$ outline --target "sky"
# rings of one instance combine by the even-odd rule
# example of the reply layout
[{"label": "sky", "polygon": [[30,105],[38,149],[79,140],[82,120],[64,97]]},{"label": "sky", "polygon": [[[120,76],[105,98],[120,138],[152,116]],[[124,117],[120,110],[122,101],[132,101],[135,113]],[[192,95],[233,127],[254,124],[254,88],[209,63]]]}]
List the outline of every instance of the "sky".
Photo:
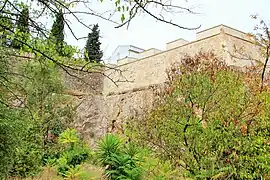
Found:
[{"label": "sky", "polygon": [[[109,22],[93,16],[81,16],[82,21],[88,24],[94,24],[98,23],[100,27],[102,48],[104,55],[104,59],[107,59],[111,55],[118,45],[133,45],[145,49],[155,48],[165,50],[166,43],[175,40],[179,38],[183,38],[189,41],[195,40],[196,32],[208,28],[221,24],[223,24],[240,30],[246,32],[252,32],[254,27],[258,23],[249,17],[253,14],[259,14],[261,18],[270,23],[270,13],[269,9],[270,5],[270,0],[188,0],[188,6],[195,7],[195,11],[199,13],[195,15],[187,14],[175,14],[171,16],[173,21],[183,26],[194,27],[201,25],[201,28],[197,30],[184,30],[174,26],[158,22],[145,14],[141,14],[133,21],[131,23],[128,29],[125,27],[119,28],[115,28],[115,24]],[[104,0],[102,4],[96,0],[92,0],[93,2],[92,8],[100,12],[103,12],[114,7],[114,5],[108,0]],[[86,36],[90,30],[79,24],[76,20],[71,18],[72,27],[76,35],[81,37]],[[66,41],[70,44],[83,48],[85,45],[86,39],[77,41],[66,29]],[[179,2],[180,2],[185,4],[187,0],[173,0]],[[116,14],[114,18],[120,18],[120,14]],[[85,7],[76,7],[81,11]]]}]

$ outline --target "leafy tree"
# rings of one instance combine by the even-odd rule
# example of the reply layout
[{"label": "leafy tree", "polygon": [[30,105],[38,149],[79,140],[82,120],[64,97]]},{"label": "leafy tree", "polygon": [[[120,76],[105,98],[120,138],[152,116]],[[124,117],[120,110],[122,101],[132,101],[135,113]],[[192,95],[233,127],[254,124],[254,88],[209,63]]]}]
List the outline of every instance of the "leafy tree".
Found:
[{"label": "leafy tree", "polygon": [[5,179],[8,175],[13,176],[19,175],[22,176],[33,175],[37,172],[40,167],[40,162],[42,151],[40,151],[41,145],[40,127],[39,123],[36,119],[32,117],[30,112],[25,108],[21,104],[18,93],[20,89],[15,82],[15,79],[22,76],[18,72],[14,72],[12,67],[10,65],[12,61],[8,58],[6,49],[0,46],[0,62],[1,66],[0,71],[1,76],[0,79],[0,87],[1,91],[0,96],[0,145],[0,156],[1,160],[0,175],[1,179]]},{"label": "leafy tree", "polygon": [[212,54],[205,54],[201,53],[193,57],[187,57],[183,59],[181,65],[177,65],[168,73],[170,81],[170,85],[161,102],[157,104],[155,109],[142,120],[132,120],[129,126],[131,130],[131,139],[139,140],[139,142],[150,147],[163,158],[174,162],[175,168],[182,168],[186,170],[185,175],[196,179],[263,179],[269,177],[270,173],[270,148],[269,144],[270,140],[270,115],[269,106],[270,94],[268,85],[267,84],[261,92],[260,80],[261,76],[260,71],[253,67],[244,71],[240,71],[227,66]]},{"label": "leafy tree", "polygon": [[85,48],[85,59],[86,61],[95,62],[101,62],[101,59],[103,55],[103,53],[100,48],[101,43],[99,39],[100,35],[100,32],[98,24],[95,24],[93,28],[91,33],[88,34],[88,37]]},{"label": "leafy tree", "polygon": [[20,61],[10,58],[9,54],[11,50],[1,47],[0,60],[0,87],[1,91],[0,96],[0,148],[0,156],[1,160],[0,175],[1,179],[10,176],[19,176],[23,177],[36,175],[40,171],[44,161],[50,156],[50,152],[57,146],[56,140],[60,133],[68,127],[73,118],[72,107],[69,96],[63,94],[64,89],[60,73],[58,68],[54,63],[47,61],[40,63],[43,59],[36,59]]},{"label": "leafy tree", "polygon": [[1,158],[0,165],[0,179],[4,179],[8,174],[9,171],[12,167],[12,165],[14,161],[16,145],[18,143],[19,139],[16,132],[19,128],[20,124],[20,119],[18,115],[19,113],[9,105],[8,100],[10,96],[9,89],[8,91],[7,85],[11,78],[9,74],[7,73],[9,70],[8,62],[3,47],[0,47],[0,87],[1,91],[0,96],[0,160]]},{"label": "leafy tree", "polygon": [[0,159],[1,157],[0,166],[0,178],[2,179],[7,176],[9,171],[12,167],[14,161],[16,144],[19,140],[17,136],[16,137],[16,132],[19,128],[18,119],[19,121],[16,111],[13,110],[9,108],[2,104],[0,104]]},{"label": "leafy tree", "polygon": [[56,18],[53,24],[51,31],[51,37],[56,44],[56,50],[60,56],[63,56],[64,54],[63,50],[64,42],[64,16],[62,10],[58,10],[60,11],[56,13]]},{"label": "leafy tree", "polygon": [[21,63],[19,68],[19,72],[24,73],[27,78],[17,80],[21,81],[16,83],[19,84],[25,89],[21,92],[21,96],[24,97],[26,106],[33,112],[35,112],[40,120],[41,126],[41,131],[43,139],[43,146],[45,155],[44,157],[46,160],[46,151],[49,151],[49,147],[50,148],[56,144],[56,139],[69,125],[73,121],[73,116],[72,109],[73,107],[69,96],[63,93],[65,87],[64,86],[61,77],[62,77],[59,68],[55,64],[51,62],[47,62],[43,64],[34,61],[30,61]]},{"label": "leafy tree", "polygon": [[26,42],[28,41],[30,37],[29,20],[29,8],[26,6],[25,6],[19,15],[19,18],[17,22],[16,32],[12,43],[12,47],[18,49],[22,48],[23,46],[24,45],[20,42]]},{"label": "leafy tree", "polygon": [[15,130],[20,132],[17,132],[17,137],[20,138],[16,143],[17,143],[15,153],[11,170],[9,172],[9,176],[18,177],[23,177],[34,176],[38,174],[41,170],[42,165],[43,149],[43,137],[41,133],[42,131],[41,125],[41,121],[36,117],[33,119],[29,113],[30,112],[25,112],[21,113],[22,117],[17,125],[21,125],[22,126]]}]

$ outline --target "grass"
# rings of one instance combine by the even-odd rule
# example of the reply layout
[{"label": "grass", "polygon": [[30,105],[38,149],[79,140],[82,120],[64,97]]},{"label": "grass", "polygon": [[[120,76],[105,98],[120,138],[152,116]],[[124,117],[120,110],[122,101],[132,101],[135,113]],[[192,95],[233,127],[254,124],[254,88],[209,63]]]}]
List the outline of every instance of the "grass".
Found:
[{"label": "grass", "polygon": [[[57,172],[55,168],[53,167],[44,167],[42,172],[38,176],[30,178],[25,178],[25,180],[61,180],[65,179],[70,180],[103,180],[107,179],[103,176],[103,172],[104,172],[102,168],[98,167],[86,163],[81,166],[81,169],[83,173],[83,178],[79,177],[73,177],[65,178],[57,174]],[[9,180],[20,180],[24,178],[19,178],[13,177],[15,178],[9,178]]]}]

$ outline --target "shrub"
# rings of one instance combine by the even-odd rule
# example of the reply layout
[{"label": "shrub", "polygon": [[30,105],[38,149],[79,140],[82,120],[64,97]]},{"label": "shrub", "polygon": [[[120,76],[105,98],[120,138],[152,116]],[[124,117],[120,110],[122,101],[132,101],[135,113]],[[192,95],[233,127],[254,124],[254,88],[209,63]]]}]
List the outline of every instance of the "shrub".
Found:
[{"label": "shrub", "polygon": [[140,159],[136,156],[139,154],[138,149],[138,147],[131,143],[125,144],[122,143],[119,137],[113,135],[107,134],[101,142],[99,143],[98,148],[97,155],[100,162],[106,169],[105,170],[105,175],[110,179],[124,179],[137,180],[141,178],[142,173],[142,169],[138,166],[139,160]]},{"label": "shrub", "polygon": [[144,150],[140,152],[140,160],[139,166],[142,168],[143,172],[142,179],[146,179],[148,180],[152,179],[157,180],[163,180],[172,179],[177,180],[184,179],[183,176],[183,170],[179,169],[176,169],[171,161],[167,160],[165,160],[165,161],[161,159],[149,149],[144,148]]},{"label": "shrub", "polygon": [[75,167],[69,167],[67,171],[66,171],[64,175],[65,179],[69,179],[74,180],[78,179],[82,180],[85,179],[85,180],[89,179],[89,178],[84,170],[83,171],[80,165],[76,165]]},{"label": "shrub", "polygon": [[260,89],[260,74],[257,68],[251,68],[241,71],[227,66],[223,63],[211,53],[205,54],[201,53],[193,57],[187,57],[183,59],[182,65],[176,66],[168,73],[170,81],[169,84],[169,89],[161,102],[157,104],[155,109],[142,120],[133,120],[129,127],[132,133],[131,139],[136,139],[142,144],[150,147],[164,159],[172,161],[175,167],[185,169],[185,176],[197,179],[262,179],[270,176],[270,103],[270,98],[269,85],[265,84],[264,89]]},{"label": "shrub", "polygon": [[59,159],[54,160],[56,161],[58,171],[60,175],[66,176],[66,173],[72,170],[78,169],[77,166],[80,165],[88,159],[90,155],[90,150],[87,145],[83,143],[83,141],[79,138],[75,129],[66,129],[61,135],[60,133],[59,142],[63,147],[60,153]]},{"label": "shrub", "polygon": [[19,137],[18,137],[16,132],[20,127],[18,122],[20,122],[20,119],[15,111],[7,107],[0,103],[0,160],[0,179],[4,179],[8,174],[13,165],[14,160],[16,151],[17,144],[19,140]]},{"label": "shrub", "polygon": [[25,117],[21,112],[22,119],[24,119],[25,120],[20,123],[21,124],[20,129],[16,129],[16,134],[19,139],[16,141],[15,155],[13,158],[13,162],[12,167],[9,172],[9,175],[15,177],[13,176],[25,177],[30,176],[34,176],[40,172],[42,164],[42,158],[43,154],[42,145],[43,141],[42,136],[40,133],[40,126],[39,121],[37,118],[33,119],[27,115]]},{"label": "shrub", "polygon": [[54,158],[58,159],[60,156],[59,152],[62,149],[57,146],[57,138],[61,132],[68,127],[73,119],[73,109],[72,104],[68,95],[63,95],[64,87],[58,67],[53,63],[46,61],[41,57],[37,57],[28,61],[17,61],[21,58],[10,58],[9,53],[15,53],[11,50],[0,47],[0,66],[1,82],[0,89],[1,89],[0,98],[0,179],[5,179],[7,176],[12,177],[19,177],[34,176],[40,171],[42,166],[50,159]]}]

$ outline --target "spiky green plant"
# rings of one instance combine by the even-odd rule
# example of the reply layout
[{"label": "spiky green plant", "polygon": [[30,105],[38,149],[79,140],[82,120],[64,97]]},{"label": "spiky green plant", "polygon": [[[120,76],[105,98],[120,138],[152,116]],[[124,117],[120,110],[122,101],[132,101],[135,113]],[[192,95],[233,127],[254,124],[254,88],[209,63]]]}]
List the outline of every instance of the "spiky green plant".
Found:
[{"label": "spiky green plant", "polygon": [[137,180],[141,178],[142,173],[142,169],[138,166],[138,163],[139,159],[135,156],[139,153],[137,149],[139,148],[134,145],[123,145],[119,137],[113,135],[107,134],[99,144],[98,147],[98,153],[97,151],[98,158],[102,165],[106,168],[105,170],[105,174],[108,178],[113,180],[117,179],[121,180],[128,179],[133,180]]}]

